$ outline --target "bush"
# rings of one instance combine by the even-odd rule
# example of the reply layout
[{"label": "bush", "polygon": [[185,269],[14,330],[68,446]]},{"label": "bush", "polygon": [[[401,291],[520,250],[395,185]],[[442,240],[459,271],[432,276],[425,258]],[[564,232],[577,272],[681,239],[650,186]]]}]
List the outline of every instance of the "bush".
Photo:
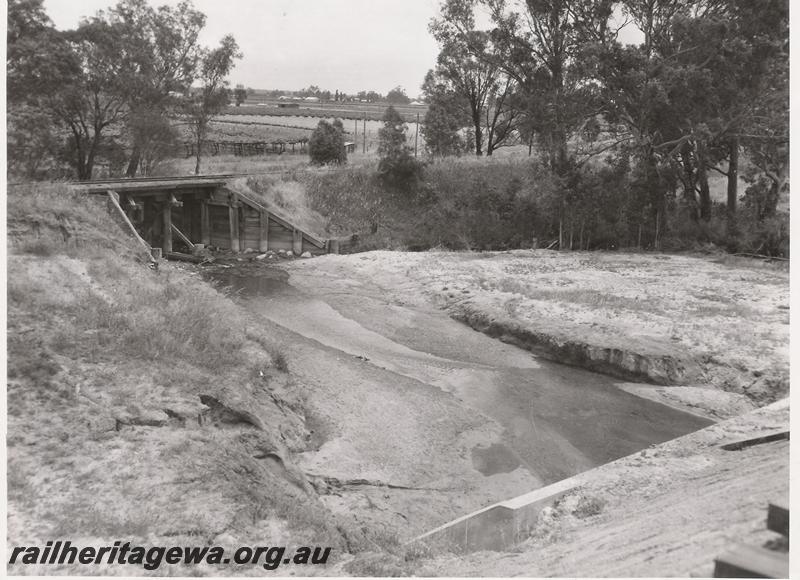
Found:
[{"label": "bush", "polygon": [[383,185],[397,193],[403,193],[407,196],[414,196],[422,176],[424,164],[416,160],[411,153],[411,148],[406,145],[406,127],[402,118],[392,106],[386,109],[383,119],[384,127],[379,130],[379,146],[378,151],[380,158],[378,169],[378,175]]},{"label": "bush", "polygon": [[337,164],[344,164],[347,160],[347,156],[344,141],[344,130],[341,120],[336,119],[331,123],[325,120],[321,120],[311,136],[308,143],[310,159],[312,164],[318,165]]}]

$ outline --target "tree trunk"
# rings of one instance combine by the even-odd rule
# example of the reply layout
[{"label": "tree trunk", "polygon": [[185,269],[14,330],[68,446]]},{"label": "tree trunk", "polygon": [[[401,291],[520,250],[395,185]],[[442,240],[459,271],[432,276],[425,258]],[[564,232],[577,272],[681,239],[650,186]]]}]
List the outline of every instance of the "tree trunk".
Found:
[{"label": "tree trunk", "polygon": [[687,142],[681,150],[681,160],[684,172],[684,199],[692,221],[697,222],[699,218],[696,194],[696,187],[693,161],[692,144]]},{"label": "tree trunk", "polygon": [[699,200],[700,218],[707,223],[711,218],[711,202],[705,154],[705,145],[698,141],[697,148],[698,155],[697,166],[697,184],[699,188]]},{"label": "tree trunk", "polygon": [[141,151],[138,145],[134,145],[126,172],[126,177],[135,177],[138,170],[141,158]]},{"label": "tree trunk", "polygon": [[77,130],[73,129],[73,136],[75,140],[75,166],[78,180],[81,181],[87,180],[85,168],[86,164],[86,154],[83,140],[80,133]]},{"label": "tree trunk", "polygon": [[195,175],[200,175],[200,168],[202,152],[202,131],[198,128],[197,142],[196,145],[197,146],[196,153],[196,158]]},{"label": "tree trunk", "polygon": [[739,155],[739,141],[738,137],[732,137],[729,142],[730,154],[729,161],[727,191],[727,234],[730,239],[737,235],[736,214],[736,210],[738,194],[738,177]]},{"label": "tree trunk", "polygon": [[475,152],[476,156],[482,156],[482,141],[483,137],[480,117],[478,117],[477,120],[474,120],[475,136]]}]

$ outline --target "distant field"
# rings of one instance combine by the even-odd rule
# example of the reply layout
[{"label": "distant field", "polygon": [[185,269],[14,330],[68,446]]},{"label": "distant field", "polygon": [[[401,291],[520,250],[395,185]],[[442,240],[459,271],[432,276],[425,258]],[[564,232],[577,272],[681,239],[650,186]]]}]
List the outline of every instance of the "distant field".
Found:
[{"label": "distant field", "polygon": [[[333,120],[334,116],[303,116],[295,114],[298,110],[294,108],[295,115],[249,114],[226,114],[218,116],[212,123],[212,139],[219,140],[264,141],[270,142],[280,140],[291,141],[309,137],[321,119]],[[355,142],[361,151],[364,146],[365,122],[360,119],[343,119],[346,140]],[[378,131],[383,125],[379,120],[366,120],[366,151],[373,151],[377,149]],[[413,148],[416,128],[413,122],[408,124],[406,133],[408,145]],[[423,148],[423,140],[420,134],[418,147]],[[279,109],[268,109],[271,112]]]},{"label": "distant field", "polygon": [[[385,104],[351,103],[319,103],[309,104],[299,103],[299,108],[278,108],[278,101],[254,105],[249,103],[239,107],[228,107],[225,112],[229,115],[290,116],[323,117],[323,118],[334,117],[345,119],[364,119],[376,121],[381,120],[386,109],[389,105]],[[427,106],[396,105],[395,108],[407,123],[416,121],[418,115],[421,120],[427,111]]]}]

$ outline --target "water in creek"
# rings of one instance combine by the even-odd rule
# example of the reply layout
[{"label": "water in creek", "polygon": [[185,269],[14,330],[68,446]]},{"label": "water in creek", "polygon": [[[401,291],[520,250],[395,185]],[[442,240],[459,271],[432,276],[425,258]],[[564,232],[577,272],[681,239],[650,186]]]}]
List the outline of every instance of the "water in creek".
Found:
[{"label": "water in creek", "polygon": [[288,273],[276,269],[253,275],[224,272],[211,275],[213,279],[239,293],[248,309],[304,336],[351,355],[367,358],[372,364],[445,391],[504,427],[503,441],[473,447],[471,457],[474,468],[487,476],[512,471],[521,465],[547,484],[709,425],[709,421],[625,392],[616,386],[617,379],[537,358],[528,352],[483,335],[433,309],[424,311],[390,304],[373,295],[344,295],[318,296],[291,286]]}]

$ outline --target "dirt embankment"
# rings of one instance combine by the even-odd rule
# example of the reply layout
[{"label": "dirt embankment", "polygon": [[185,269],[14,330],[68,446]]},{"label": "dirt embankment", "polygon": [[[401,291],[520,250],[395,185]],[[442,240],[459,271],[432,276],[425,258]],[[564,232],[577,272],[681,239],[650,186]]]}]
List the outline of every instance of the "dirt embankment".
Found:
[{"label": "dirt embankment", "polygon": [[476,329],[558,361],[599,371],[627,380],[642,380],[662,386],[638,393],[718,418],[732,415],[781,398],[788,393],[788,360],[789,314],[788,271],[784,266],[722,256],[704,257],[646,254],[566,252],[532,251],[472,253],[432,252],[423,253],[373,252],[356,256],[329,256],[312,264],[292,265],[292,275],[314,277],[333,276],[356,279],[373,284],[404,302],[432,302]]},{"label": "dirt embankment", "polygon": [[[690,369],[698,366],[700,387],[623,387],[636,393],[716,416],[733,415],[777,394],[770,381],[781,381],[786,371],[786,276],[781,272],[682,258],[537,253],[485,254],[406,254],[383,252],[288,262],[293,283],[312,285],[336,304],[295,302],[292,310],[272,312],[308,323],[299,333],[251,312],[203,282],[197,272],[170,263],[151,271],[97,202],[29,190],[10,197],[8,451],[8,533],[11,544],[43,542],[57,536],[97,546],[121,538],[152,545],[295,545],[301,543],[334,546],[339,554],[372,546],[384,561],[402,533],[416,532],[540,484],[542,471],[520,468],[529,437],[527,420],[517,441],[507,440],[502,421],[516,410],[480,398],[486,384],[506,385],[508,377],[527,382],[538,363],[463,327],[463,341],[472,344],[469,334],[479,338],[467,357],[448,329],[436,331],[436,319],[420,320],[432,301],[455,316],[470,308],[492,321],[504,316],[528,332],[567,332],[566,339],[593,345],[607,360],[626,359],[603,349],[674,356]],[[573,435],[600,444],[589,421],[566,423],[569,436],[554,428],[564,405],[538,403],[529,409],[545,415],[541,427],[548,453],[542,462],[569,456],[578,470],[597,463],[570,443]],[[229,574],[253,571],[232,567],[213,569],[192,567],[191,574]],[[364,326],[343,349],[335,332],[347,334],[354,320]],[[313,326],[316,316],[335,317],[332,336]],[[371,568],[306,569],[302,573],[358,573]],[[631,412],[620,420],[652,422]],[[52,569],[25,567],[24,573],[52,573]],[[97,573],[120,574],[121,570],[96,568]],[[585,396],[569,391],[576,406]],[[644,353],[637,347],[646,342],[655,349]],[[590,449],[596,459],[610,450]],[[649,373],[641,361],[631,368]],[[431,331],[418,333],[422,321]]]},{"label": "dirt embankment", "polygon": [[[8,317],[8,545],[42,545],[56,537],[85,545],[109,545],[118,540],[145,545],[220,545],[230,548],[242,545],[332,545],[336,559],[364,537],[360,530],[347,531],[319,501],[319,495],[294,460],[314,442],[303,403],[303,387],[287,370],[286,357],[267,326],[253,327],[242,309],[230,297],[208,285],[197,273],[166,262],[156,271],[111,218],[102,199],[73,195],[57,186],[42,186],[9,192]],[[16,574],[87,573],[86,566],[17,566],[9,570]],[[243,566],[191,566],[183,574],[233,574],[251,570]],[[94,566],[92,574],[141,574],[135,567]]]}]

